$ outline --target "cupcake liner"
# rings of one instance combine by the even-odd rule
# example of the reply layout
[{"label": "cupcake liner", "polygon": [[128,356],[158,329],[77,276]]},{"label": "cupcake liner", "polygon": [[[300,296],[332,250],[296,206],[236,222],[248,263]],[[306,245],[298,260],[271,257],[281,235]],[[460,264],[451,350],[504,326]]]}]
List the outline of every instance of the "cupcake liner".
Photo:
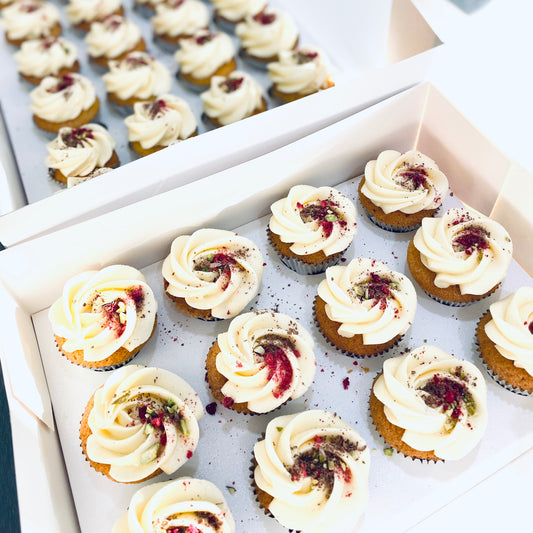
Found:
[{"label": "cupcake liner", "polygon": [[219,16],[215,13],[213,15],[213,21],[215,24],[217,26],[223,31],[231,35],[233,35],[235,32],[236,23],[233,23]]},{"label": "cupcake liner", "polygon": [[142,4],[135,1],[133,3],[133,7],[134,11],[144,18],[149,18],[153,16],[155,12],[155,10],[147,4]]},{"label": "cupcake liner", "polygon": [[317,264],[306,263],[300,259],[296,258],[291,258],[281,255],[277,250],[270,237],[268,225],[266,230],[267,234],[267,239],[269,243],[275,251],[281,262],[286,266],[295,272],[302,275],[313,275],[323,273],[328,268],[339,263],[349,246],[345,250],[334,255],[322,262]]},{"label": "cupcake liner", "polygon": [[488,366],[481,354],[479,342],[476,340],[475,345],[476,343],[477,352],[481,363],[491,378],[499,385],[503,388],[513,393],[523,396],[533,396],[533,391],[531,392],[512,385],[508,383],[504,380],[495,372]]},{"label": "cupcake liner", "polygon": [[446,305],[450,307],[465,307],[476,303],[487,298],[492,295],[495,289],[488,294],[477,299],[467,302],[456,302],[445,300],[432,294],[429,292],[423,289],[424,293],[432,299],[442,304]]},{"label": "cupcake liner", "polygon": [[379,356],[384,354],[393,348],[402,340],[405,334],[401,335],[391,346],[372,354],[357,354],[353,352],[343,349],[339,348],[334,342],[327,338],[322,329],[318,321],[315,309],[313,305],[313,316],[314,322],[316,326],[328,344],[345,355],[353,358],[357,358],[366,359]]},{"label": "cupcake liner", "polygon": [[238,56],[251,66],[260,70],[267,71],[267,67],[268,63],[267,61],[264,61],[251,57],[241,48],[240,50],[239,48]]},{"label": "cupcake liner", "polygon": [[119,115],[122,117],[126,117],[132,114],[133,114],[133,107],[130,105],[121,105],[115,102],[108,98],[107,99],[107,103],[112,109],[114,111]]},{"label": "cupcake liner", "polygon": [[376,219],[370,212],[365,209],[365,211],[368,217],[374,224],[382,229],[392,232],[399,233],[405,233],[409,232],[414,231],[420,227],[421,223],[416,224],[411,226],[401,227],[403,226],[395,226],[387,224]]},{"label": "cupcake liner", "polygon": [[154,33],[153,38],[153,42],[163,51],[170,54],[174,54],[179,47],[179,44],[174,44],[163,39],[161,37]]},{"label": "cupcake liner", "polygon": [[187,89],[193,92],[200,93],[205,91],[209,89],[210,84],[204,85],[198,85],[191,82],[187,80],[182,76],[180,71],[178,70],[177,74],[176,72],[176,77],[180,84],[181,84]]}]

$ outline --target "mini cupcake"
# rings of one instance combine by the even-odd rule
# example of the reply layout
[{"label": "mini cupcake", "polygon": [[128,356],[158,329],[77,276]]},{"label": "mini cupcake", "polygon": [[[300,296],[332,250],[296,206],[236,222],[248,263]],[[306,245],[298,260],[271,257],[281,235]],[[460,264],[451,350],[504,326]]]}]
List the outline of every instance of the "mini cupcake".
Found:
[{"label": "mini cupcake", "polygon": [[533,287],[524,286],[502,300],[492,304],[487,312],[481,317],[476,330],[479,353],[489,373],[499,384],[512,391],[524,395],[533,394]]},{"label": "mini cupcake", "polygon": [[90,30],[92,23],[102,21],[111,15],[123,15],[124,11],[120,0],[70,0],[65,9],[68,19],[78,30],[86,32]]},{"label": "mini cupcake", "polygon": [[416,282],[429,296],[442,303],[453,306],[464,306],[479,300],[493,293],[504,278],[511,262],[513,249],[511,239],[506,230],[497,222],[466,208],[449,209],[442,217],[425,218],[409,244],[407,258],[409,269]]},{"label": "mini cupcake", "polygon": [[235,533],[235,525],[233,517],[221,491],[210,481],[188,477],[182,477],[173,480],[150,484],[139,489],[132,497],[127,512],[114,524],[113,533],[151,533],[156,531],[172,533],[202,532]]},{"label": "mini cupcake", "polygon": [[286,103],[334,86],[332,79],[322,53],[316,48],[309,46],[301,47],[295,50],[279,52],[279,61],[272,62],[267,65],[268,75],[272,82],[271,93],[278,99]]},{"label": "mini cupcake", "polygon": [[134,104],[134,113],[124,119],[128,130],[128,138],[133,149],[141,156],[145,156],[167,147],[177,141],[189,138],[197,134],[197,122],[187,102],[181,98],[168,94],[159,97],[150,102],[138,102]]},{"label": "mini cupcake", "polygon": [[272,215],[269,222],[268,234],[270,242],[285,265],[301,274],[317,274],[325,271],[327,267],[337,263],[341,258],[344,251],[349,247],[357,232],[356,211],[354,204],[343,194],[331,187],[316,187],[305,185],[297,185],[290,189],[288,196],[275,202],[271,207]]},{"label": "mini cupcake", "polygon": [[59,349],[70,361],[79,365],[97,370],[109,370],[122,365],[132,359],[151,337],[156,326],[157,302],[152,291],[141,272],[132,267],[123,265],[112,265],[97,271],[93,270],[83,272],[71,278],[65,285],[62,296],[49,309],[49,317]]},{"label": "mini cupcake", "polygon": [[267,2],[266,0],[210,0],[214,7],[214,18],[215,22],[228,31],[233,31],[236,24],[243,22],[247,16],[252,16],[256,15],[265,9]]},{"label": "mini cupcake", "polygon": [[201,89],[209,87],[212,76],[227,76],[237,68],[235,57],[235,50],[232,40],[227,34],[219,32],[212,33],[207,30],[200,30],[191,37],[182,40],[180,49],[173,55],[179,66],[179,78],[189,84],[190,88]]},{"label": "mini cupcake", "polygon": [[110,60],[109,65],[110,71],[102,76],[109,100],[124,110],[129,110],[136,102],[149,101],[158,96],[168,93],[171,87],[171,76],[169,70],[161,63],[145,52],[134,51],[127,54],[122,61]]},{"label": "mini cupcake", "polygon": [[150,19],[154,30],[154,35],[159,39],[175,48],[179,45],[182,39],[191,37],[198,31],[203,30],[207,30],[209,25],[209,12],[207,6],[199,0],[170,0],[156,6],[156,14]]},{"label": "mini cupcake", "polygon": [[235,29],[235,34],[240,38],[242,54],[245,58],[251,60],[257,65],[266,67],[267,63],[277,61],[281,52],[295,49],[298,43],[298,30],[291,16],[286,12],[276,9],[268,8],[253,16],[247,16],[244,22],[238,24]]},{"label": "mini cupcake", "polygon": [[364,440],[354,429],[335,414],[320,410],[311,410],[289,415],[279,416],[268,423],[264,438],[254,445],[254,461],[253,484],[259,506],[289,530],[316,533],[327,531],[352,531],[366,507],[368,499],[368,479],[370,463],[370,453]]},{"label": "mini cupcake", "polygon": [[40,0],[18,0],[1,10],[2,24],[5,30],[5,37],[7,42],[15,46],[21,46],[24,41],[37,39],[45,37],[58,37],[62,32],[62,28],[60,22],[60,15],[58,10],[52,3]]},{"label": "mini cupcake", "polygon": [[116,370],[93,395],[88,402],[80,423],[80,437],[82,450],[91,467],[118,483],[138,483],[163,473],[172,474],[192,457],[199,440],[198,420],[203,416],[203,406],[197,394],[190,385],[177,375],[163,369],[136,365],[129,365]]},{"label": "mini cupcake", "polygon": [[14,55],[17,65],[17,69],[21,77],[32,84],[37,85],[47,76],[54,76],[59,77],[79,70],[79,63],[77,57],[77,48],[73,43],[61,37],[45,37],[43,38],[30,40],[23,42],[20,49]]},{"label": "mini cupcake", "polygon": [[95,22],[91,24],[90,29],[84,39],[89,53],[90,60],[104,68],[108,67],[110,60],[122,61],[129,52],[136,51],[145,51],[146,47],[140,29],[136,24],[120,15],[110,15],[100,22]]},{"label": "mini cupcake", "polygon": [[310,386],[314,378],[316,367],[314,352],[314,342],[310,334],[296,320],[284,314],[265,310],[241,314],[232,320],[227,331],[220,334],[207,355],[206,366],[208,383],[215,399],[227,407],[242,413],[266,413],[278,408],[289,400],[302,396]]},{"label": "mini cupcake", "polygon": [[51,177],[64,184],[68,184],[68,177],[81,177],[87,176],[99,168],[106,167],[113,168],[119,166],[119,159],[114,149],[116,143],[105,127],[98,124],[89,123],[78,128],[61,128],[56,138],[47,145],[48,155],[45,160],[45,164],[49,168]]},{"label": "mini cupcake", "polygon": [[387,230],[399,232],[413,231],[419,227],[423,218],[433,216],[441,204],[448,191],[448,179],[438,168],[434,161],[420,152],[412,150],[403,154],[393,150],[386,150],[379,154],[377,160],[369,161],[365,167],[365,173],[359,185],[359,197],[362,204],[372,221],[380,227]]},{"label": "mini cupcake", "polygon": [[58,77],[52,76],[45,77],[36,88],[31,91],[30,96],[32,103],[30,108],[33,114],[33,119],[36,125],[43,130],[56,133],[63,127],[77,128],[92,121],[98,113],[99,107],[99,100],[96,95],[94,86],[88,78],[76,73],[70,73]]},{"label": "mini cupcake", "polygon": [[356,258],[345,266],[332,266],[327,269],[325,279],[318,285],[318,294],[315,299],[314,308],[317,324],[321,332],[330,343],[348,355],[363,356],[372,356],[386,351],[398,342],[413,322],[417,306],[416,291],[409,278],[398,272],[393,271],[383,263],[369,258]]},{"label": "mini cupcake", "polygon": [[262,112],[268,109],[261,85],[250,75],[241,71],[234,71],[228,77],[212,76],[210,89],[201,94],[205,115],[212,125],[219,127],[230,124]]},{"label": "mini cupcake", "polygon": [[172,243],[170,253],[163,262],[162,271],[165,282],[166,293],[181,311],[191,316],[207,320],[232,318],[241,312],[257,294],[262,277],[264,261],[260,250],[252,241],[233,232],[219,229],[199,229],[191,235],[178,236]]},{"label": "mini cupcake", "polygon": [[424,345],[404,355],[384,360],[383,370],[374,381],[370,397],[370,413],[377,430],[389,446],[408,457],[423,460],[459,460],[469,453],[479,444],[487,425],[487,408],[486,385],[481,373],[472,363],[457,358],[436,347]]}]

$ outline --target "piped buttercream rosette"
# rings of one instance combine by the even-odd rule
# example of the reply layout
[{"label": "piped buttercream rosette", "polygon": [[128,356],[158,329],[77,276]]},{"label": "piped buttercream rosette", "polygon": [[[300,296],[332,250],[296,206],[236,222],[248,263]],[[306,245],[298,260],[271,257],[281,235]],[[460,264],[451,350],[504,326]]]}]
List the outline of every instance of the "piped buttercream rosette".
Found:
[{"label": "piped buttercream rosette", "polygon": [[364,510],[368,499],[368,475],[370,464],[370,455],[366,444],[360,435],[337,415],[321,410],[313,410],[275,418],[267,426],[264,438],[256,443],[254,450],[255,463],[254,478],[258,500],[261,506],[266,509],[285,527],[307,533],[351,530]]},{"label": "piped buttercream rosette", "polygon": [[162,472],[172,474],[193,456],[199,437],[198,421],[203,414],[203,406],[196,393],[182,378],[166,370],[136,365],[129,365],[116,370],[96,392],[87,406],[80,428],[82,447],[92,466],[115,481],[125,483],[139,482]]},{"label": "piped buttercream rosette", "polygon": [[206,319],[222,319],[231,318],[240,313],[257,294],[263,274],[263,257],[258,247],[250,240],[231,231],[203,228],[190,235],[181,235],[172,242],[170,253],[163,262],[162,273],[165,280],[166,292],[182,310],[193,316]]},{"label": "piped buttercream rosette", "polygon": [[486,386],[484,379],[477,367],[468,361],[461,360],[436,347],[424,345],[404,355],[388,359],[383,363],[383,372],[376,378],[371,393],[370,410],[377,429],[389,444],[405,455],[421,459],[438,460],[459,460],[473,450],[483,436],[488,420],[487,409]]}]

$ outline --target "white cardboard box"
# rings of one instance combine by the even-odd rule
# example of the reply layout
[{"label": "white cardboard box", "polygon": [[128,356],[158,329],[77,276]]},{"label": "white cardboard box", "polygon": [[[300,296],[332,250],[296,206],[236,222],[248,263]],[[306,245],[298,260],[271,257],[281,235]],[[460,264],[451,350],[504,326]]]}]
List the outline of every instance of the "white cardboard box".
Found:
[{"label": "white cardboard box", "polygon": [[[326,52],[334,66],[336,87],[217,130],[207,132],[153,155],[125,164],[102,177],[69,190],[61,190],[25,205],[26,201],[16,166],[7,161],[4,166],[9,185],[4,187],[8,193],[3,200],[0,221],[0,242],[6,247],[166,191],[276,149],[413,85],[423,78],[434,52],[442,43],[410,0],[387,0],[370,4],[363,0],[336,0],[325,9],[321,0],[273,0],[272,3],[292,13],[308,42],[318,45]],[[20,87],[11,50],[0,46],[0,62],[11,67],[4,72],[6,78],[0,89],[0,100],[4,106],[13,105],[7,98],[8,91],[26,93],[28,88]],[[31,178],[34,187],[46,180],[51,188],[44,164],[45,148],[40,144],[36,156],[36,169]],[[17,112],[20,116],[16,126],[19,139],[24,133],[24,124],[31,122],[29,111],[25,113],[30,99],[26,96]]]},{"label": "white cardboard box", "polygon": [[[364,164],[382,150],[393,147],[399,150],[417,148],[436,160],[447,175],[458,199],[487,214],[510,197],[499,195],[500,187],[505,193],[515,174],[513,163],[461,116],[433,86],[427,84],[409,90],[281,149],[176,189],[3,251],[0,255],[0,316],[0,346],[13,427],[13,438],[21,519],[24,531],[74,531],[78,527],[63,455],[54,428],[54,415],[42,365],[40,348],[48,341],[38,343],[34,316],[42,313],[58,297],[66,279],[79,271],[114,263],[127,263],[140,268],[149,267],[167,256],[170,243],[175,236],[204,226],[234,228],[267,214],[270,203],[285,194],[290,186],[299,183],[335,185],[361,174]],[[430,475],[430,490],[401,514],[393,517],[396,530],[403,531],[506,464],[533,446],[533,433],[522,417],[532,410],[531,399],[512,395],[488,379],[492,405],[498,408],[496,420],[510,420],[502,434],[503,444],[491,450],[489,440],[478,455],[490,453],[490,461],[476,461],[477,453],[467,461],[468,469],[464,472],[453,470],[454,476]],[[509,226],[517,254],[532,273],[531,259],[520,251],[531,251],[530,231],[521,233]],[[514,261],[505,284],[505,292],[532,281],[530,276]],[[369,518],[363,522],[361,531],[376,531],[368,520],[377,515],[369,512]],[[408,470],[399,455],[395,464],[397,471]],[[533,229],[531,215],[525,212],[522,219]],[[101,378],[90,371],[86,379],[92,383]],[[510,406],[503,414],[498,407],[502,402]],[[441,315],[448,316],[452,311],[441,306]],[[473,311],[480,313],[485,304],[477,304]],[[67,370],[65,380],[74,371]],[[364,218],[359,205],[359,218]],[[58,381],[57,375],[49,383]]]}]

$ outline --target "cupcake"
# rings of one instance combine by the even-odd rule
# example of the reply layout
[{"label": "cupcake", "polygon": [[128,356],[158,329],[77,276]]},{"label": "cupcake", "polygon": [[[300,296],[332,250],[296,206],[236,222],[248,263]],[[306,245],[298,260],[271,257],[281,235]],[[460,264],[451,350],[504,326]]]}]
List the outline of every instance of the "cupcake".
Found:
[{"label": "cupcake", "polygon": [[276,98],[286,103],[334,86],[328,67],[325,63],[323,54],[316,48],[309,46],[302,46],[295,50],[280,51],[278,61],[272,62],[267,65],[269,79],[272,81],[271,92]]},{"label": "cupcake", "polygon": [[433,216],[441,204],[448,190],[448,179],[438,168],[434,161],[420,152],[413,150],[403,153],[392,150],[387,150],[380,153],[376,160],[369,161],[365,167],[365,172],[359,186],[359,197],[362,204],[372,221],[380,227],[387,230],[399,232],[405,232],[414,230],[419,227],[423,218]]},{"label": "cupcake", "polygon": [[122,61],[110,60],[109,65],[110,71],[102,76],[106,88],[108,99],[122,109],[132,107],[136,102],[149,101],[158,96],[168,93],[171,87],[171,78],[170,73],[164,65],[145,52],[134,51],[127,54]]},{"label": "cupcake", "polygon": [[215,399],[227,407],[242,413],[266,413],[278,408],[289,400],[302,396],[312,383],[315,374],[316,364],[314,353],[314,342],[310,334],[295,320],[287,315],[271,311],[264,310],[241,314],[232,320],[227,331],[220,334],[209,351],[206,362],[207,380]]},{"label": "cupcake", "polygon": [[235,25],[244,21],[247,16],[252,16],[256,15],[265,9],[267,2],[266,0],[211,0],[211,2],[214,7],[214,19],[217,24],[230,31],[233,30]]},{"label": "cupcake", "polygon": [[445,304],[455,306],[463,306],[479,300],[494,292],[507,273],[512,257],[512,241],[506,230],[497,222],[466,208],[455,208],[447,211],[442,217],[426,218],[411,240],[408,247],[407,260],[410,272],[417,283],[429,296]]},{"label": "cupcake", "polygon": [[78,72],[80,66],[77,57],[77,48],[73,43],[61,37],[45,37],[41,38],[29,40],[22,43],[21,48],[14,55],[17,65],[17,69],[21,77],[32,84],[37,85],[47,76],[54,76],[59,77],[74,72]]},{"label": "cupcake", "polygon": [[100,22],[95,22],[91,24],[90,29],[84,39],[86,44],[89,55],[91,61],[105,68],[108,66],[110,60],[122,61],[129,52],[136,51],[145,51],[146,47],[140,29],[136,24],[120,15],[110,15]]},{"label": "cupcake", "polygon": [[114,169],[107,167],[97,167],[91,172],[84,176],[69,176],[67,179],[67,188],[71,188],[94,178],[100,176],[109,172]]},{"label": "cupcake", "polygon": [[198,420],[203,416],[203,406],[197,394],[190,385],[177,375],[163,369],[136,365],[127,365],[113,372],[102,386],[98,388],[88,402],[80,423],[80,437],[82,450],[91,467],[118,483],[138,483],[163,473],[171,475],[192,457],[199,440]]},{"label": "cupcake", "polygon": [[122,265],[112,265],[99,270],[85,271],[73,277],[66,282],[62,295],[50,308],[48,315],[57,344],[61,352],[73,363],[97,370],[109,370],[122,365],[132,359],[151,337],[156,326],[157,310],[157,302],[142,273],[133,267]]},{"label": "cupcake", "polygon": [[214,76],[211,79],[210,89],[201,94],[205,116],[216,128],[233,123],[248,117],[265,111],[267,107],[262,88],[252,76],[242,71],[234,71],[228,77]]},{"label": "cupcake", "polygon": [[317,325],[324,336],[330,343],[348,355],[363,356],[372,356],[386,351],[398,342],[413,322],[417,306],[416,291],[409,278],[398,272],[393,271],[380,261],[361,257],[353,260],[345,266],[334,266],[327,268],[324,280],[318,285],[318,294],[315,298],[314,308]]},{"label": "cupcake", "polygon": [[114,524],[113,533],[151,533],[156,531],[172,533],[176,532],[199,532],[235,533],[235,525],[233,517],[221,491],[210,481],[188,477],[182,477],[173,480],[150,484],[139,489],[132,497],[127,512]]},{"label": "cupcake", "polygon": [[102,21],[111,15],[124,15],[124,10],[121,4],[120,0],[69,0],[68,4],[65,9],[69,21],[79,30],[84,32],[89,31],[92,23]]},{"label": "cupcake", "polygon": [[163,262],[162,272],[165,282],[166,293],[181,311],[191,316],[207,320],[232,318],[241,312],[258,293],[263,271],[263,257],[258,247],[250,240],[230,231],[206,228],[198,230],[191,235],[183,235],[176,238],[171,245],[170,253]]},{"label": "cupcake", "polygon": [[487,425],[487,409],[486,384],[479,370],[472,363],[457,358],[436,347],[424,345],[404,355],[384,360],[383,370],[374,380],[370,397],[370,413],[377,430],[389,446],[408,457],[423,460],[458,460],[470,453],[480,441]]},{"label": "cupcake", "polygon": [[36,125],[43,130],[56,133],[63,127],[77,128],[92,121],[98,113],[99,107],[99,100],[96,95],[94,86],[88,78],[76,73],[70,73],[58,77],[52,76],[45,77],[36,88],[31,91],[30,96],[32,103],[30,108],[33,114],[33,119]]},{"label": "cupcake", "polygon": [[178,141],[186,139],[197,134],[197,122],[187,102],[181,98],[168,94],[159,97],[150,102],[138,102],[134,104],[134,113],[124,119],[128,130],[128,138],[132,147],[139,155],[144,156],[165,148]]},{"label": "cupcake", "polygon": [[328,187],[315,187],[307,185],[297,185],[290,189],[288,196],[275,202],[271,207],[272,215],[269,222],[268,233],[269,239],[284,265],[301,274],[315,274],[324,272],[326,268],[338,262],[355,237],[357,230],[355,205],[348,198],[334,188]]},{"label": "cupcake", "polygon": [[267,63],[277,61],[281,52],[295,49],[298,43],[298,30],[291,16],[287,13],[277,9],[268,8],[254,16],[247,16],[244,22],[238,24],[235,29],[235,34],[239,37],[243,56],[266,68]]},{"label": "cupcake", "polygon": [[370,453],[364,440],[353,428],[336,415],[323,410],[312,410],[274,418],[267,426],[264,438],[254,445],[254,460],[256,464],[253,474],[253,483],[259,506],[289,530],[316,533],[327,531],[351,531],[364,511],[368,500],[368,479],[370,463]]},{"label": "cupcake", "polygon": [[190,88],[203,89],[209,87],[212,76],[227,76],[237,68],[235,57],[235,50],[232,40],[227,34],[219,32],[212,33],[208,30],[200,30],[191,37],[182,40],[180,49],[175,52],[174,57],[179,65],[179,78],[189,84]]},{"label": "cupcake", "polygon": [[115,151],[115,141],[104,126],[89,123],[78,128],[61,128],[56,138],[47,145],[48,155],[45,159],[45,163],[49,169],[52,178],[64,184],[68,184],[68,178],[73,176],[80,177],[87,176],[99,168],[106,167],[113,168],[119,166],[119,159]]},{"label": "cupcake", "polygon": [[40,0],[17,0],[10,5],[1,10],[2,24],[5,30],[5,37],[7,42],[16,46],[21,46],[24,41],[38,39],[44,37],[58,37],[62,32],[60,21],[60,15],[58,10],[52,3]]},{"label": "cupcake", "polygon": [[478,347],[482,360],[490,374],[499,384],[514,392],[525,395],[533,394],[533,287],[524,286],[502,300],[491,304],[489,309],[479,320],[476,331]]},{"label": "cupcake", "polygon": [[155,15],[150,19],[154,30],[154,35],[163,42],[175,47],[179,45],[181,40],[185,38],[192,37],[198,30],[207,30],[209,25],[209,12],[207,6],[199,0],[168,0],[168,1],[157,5]]}]

